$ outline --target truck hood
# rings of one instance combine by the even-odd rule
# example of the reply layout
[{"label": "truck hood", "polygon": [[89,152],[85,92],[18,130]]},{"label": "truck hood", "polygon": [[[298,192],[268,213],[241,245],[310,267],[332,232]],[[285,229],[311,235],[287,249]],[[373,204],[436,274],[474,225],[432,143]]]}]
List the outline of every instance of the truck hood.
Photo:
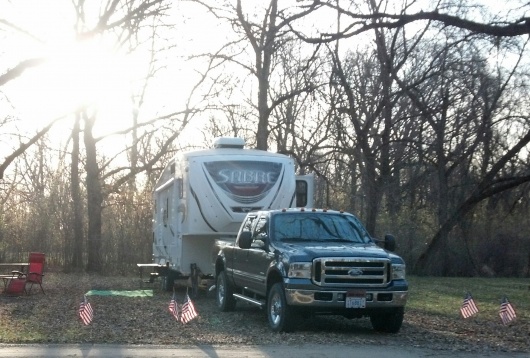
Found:
[{"label": "truck hood", "polygon": [[303,258],[310,260],[320,257],[350,257],[354,256],[359,257],[384,258],[389,258],[395,256],[374,244],[360,244],[332,243],[326,244],[319,242],[312,243],[310,242],[306,242],[302,244],[298,243],[282,243],[279,245],[284,253],[288,253],[289,256]]}]

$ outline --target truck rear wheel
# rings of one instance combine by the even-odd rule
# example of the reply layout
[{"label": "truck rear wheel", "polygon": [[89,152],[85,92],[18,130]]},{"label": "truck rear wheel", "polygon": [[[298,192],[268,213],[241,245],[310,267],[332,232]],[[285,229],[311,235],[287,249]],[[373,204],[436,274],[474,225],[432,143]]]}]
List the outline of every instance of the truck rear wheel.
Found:
[{"label": "truck rear wheel", "polygon": [[404,309],[405,308],[401,307],[394,310],[394,311],[376,314],[371,315],[370,319],[372,326],[375,331],[387,333],[397,333],[401,328],[404,316]]},{"label": "truck rear wheel", "polygon": [[295,314],[294,309],[287,304],[282,283],[275,283],[271,288],[268,295],[267,306],[267,316],[271,329],[275,332],[289,332],[293,330],[295,321]]},{"label": "truck rear wheel", "polygon": [[224,312],[230,311],[235,308],[236,303],[235,299],[233,295],[233,289],[227,279],[225,270],[222,271],[217,274],[216,287],[216,302],[219,309]]}]

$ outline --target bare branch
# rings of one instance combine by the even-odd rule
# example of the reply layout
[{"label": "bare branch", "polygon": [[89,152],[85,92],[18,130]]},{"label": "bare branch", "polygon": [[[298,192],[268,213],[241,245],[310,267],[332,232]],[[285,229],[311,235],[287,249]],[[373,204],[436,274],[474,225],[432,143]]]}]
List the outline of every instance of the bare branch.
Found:
[{"label": "bare branch", "polygon": [[21,62],[16,66],[14,68],[10,69],[2,75],[0,77],[0,86],[1,86],[14,79],[18,77],[26,70],[32,67],[40,66],[42,64],[46,62],[46,58],[31,58],[33,59],[28,59]]},{"label": "bare branch", "polygon": [[55,119],[37,133],[27,142],[20,145],[18,149],[16,149],[13,153],[6,157],[4,161],[0,166],[0,179],[3,179],[3,175],[8,166],[13,162],[13,160],[23,153],[32,145],[45,135],[57,121],[64,118],[64,115]]},{"label": "bare branch", "polygon": [[[454,15],[439,12],[438,10],[408,14],[404,13],[400,14],[393,14],[381,12],[375,12],[368,14],[353,13],[338,6],[334,3],[315,0],[312,5],[313,10],[323,7],[331,8],[354,21],[342,31],[335,33],[321,33],[319,38],[311,37],[307,37],[298,31],[292,30],[296,33],[298,37],[309,43],[313,43],[332,42],[338,39],[351,37],[374,29],[383,28],[391,29],[403,27],[408,24],[419,21],[433,21],[441,23],[446,26],[459,28],[477,34],[482,34],[497,37],[513,37],[530,34],[530,17],[522,17],[513,21],[483,23],[470,20]],[[289,26],[291,26],[294,19],[285,19],[290,22]]]}]

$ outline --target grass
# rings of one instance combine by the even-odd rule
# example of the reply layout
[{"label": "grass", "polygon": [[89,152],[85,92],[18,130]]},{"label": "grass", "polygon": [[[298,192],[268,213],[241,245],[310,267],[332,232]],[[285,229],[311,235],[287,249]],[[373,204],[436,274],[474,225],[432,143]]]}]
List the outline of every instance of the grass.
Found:
[{"label": "grass", "polygon": [[502,297],[507,297],[514,308],[519,319],[530,320],[530,279],[510,278],[472,278],[450,277],[428,277],[408,276],[410,286],[408,307],[420,311],[449,318],[459,315],[459,308],[467,292],[471,293],[479,311],[477,315],[484,319],[491,317],[492,320],[499,320],[498,314]]}]

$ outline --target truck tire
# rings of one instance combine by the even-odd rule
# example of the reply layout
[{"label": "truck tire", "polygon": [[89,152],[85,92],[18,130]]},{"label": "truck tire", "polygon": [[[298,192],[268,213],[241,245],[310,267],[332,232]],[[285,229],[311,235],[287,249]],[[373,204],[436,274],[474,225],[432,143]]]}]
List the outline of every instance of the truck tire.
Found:
[{"label": "truck tire", "polygon": [[226,272],[227,271],[223,270],[218,273],[216,283],[216,303],[220,311],[224,312],[231,311],[235,308],[236,301],[233,295],[233,289],[227,279]]},{"label": "truck tire", "polygon": [[295,315],[294,308],[289,306],[286,301],[285,294],[282,283],[275,283],[271,288],[268,294],[267,305],[267,316],[271,329],[275,332],[290,332],[293,330],[295,322]]},{"label": "truck tire", "polygon": [[375,331],[387,333],[397,333],[401,328],[404,316],[404,309],[405,308],[401,307],[394,310],[394,311],[376,314],[371,315],[370,319],[372,326]]}]

